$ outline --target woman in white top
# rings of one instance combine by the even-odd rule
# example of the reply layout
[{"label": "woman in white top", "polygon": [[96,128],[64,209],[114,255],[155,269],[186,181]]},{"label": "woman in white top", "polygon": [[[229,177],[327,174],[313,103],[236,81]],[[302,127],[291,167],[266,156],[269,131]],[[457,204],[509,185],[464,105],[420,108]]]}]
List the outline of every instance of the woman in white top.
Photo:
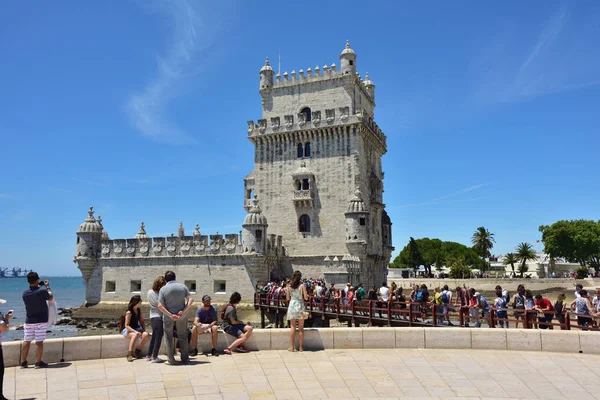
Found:
[{"label": "woman in white top", "polygon": [[158,294],[160,290],[166,283],[164,276],[160,276],[155,279],[152,288],[148,291],[147,298],[150,308],[150,319],[152,330],[152,334],[147,357],[145,357],[153,363],[159,363],[164,361],[157,356],[162,342],[163,333],[163,321],[162,314],[158,308]]}]

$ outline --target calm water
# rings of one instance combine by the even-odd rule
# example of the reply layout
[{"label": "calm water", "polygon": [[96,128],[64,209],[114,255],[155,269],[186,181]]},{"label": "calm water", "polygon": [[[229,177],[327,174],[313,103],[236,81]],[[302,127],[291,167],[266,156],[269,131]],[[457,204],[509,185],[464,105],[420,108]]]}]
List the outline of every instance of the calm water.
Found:
[{"label": "calm water", "polygon": [[[58,307],[77,307],[83,304],[85,297],[85,288],[82,277],[54,277],[40,276],[41,280],[49,280]],[[25,310],[22,298],[22,293],[29,286],[25,278],[13,278],[11,279],[0,279],[0,298],[5,299],[7,303],[0,305],[0,311],[5,314],[10,310],[14,310],[14,317],[12,320],[12,325],[23,325],[25,320]],[[48,337],[61,337],[76,336],[76,329],[72,326],[53,326],[49,328],[53,333],[48,333]],[[7,341],[23,338],[23,331],[12,330],[7,333],[3,334],[3,341]]]}]

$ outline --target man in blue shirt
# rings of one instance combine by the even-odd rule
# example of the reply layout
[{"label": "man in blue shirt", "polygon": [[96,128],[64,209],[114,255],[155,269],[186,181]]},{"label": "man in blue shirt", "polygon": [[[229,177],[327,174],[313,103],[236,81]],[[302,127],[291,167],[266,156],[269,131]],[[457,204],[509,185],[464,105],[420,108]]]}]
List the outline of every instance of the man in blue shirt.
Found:
[{"label": "man in blue shirt", "polygon": [[24,340],[22,345],[21,368],[27,368],[28,364],[27,359],[30,347],[31,341],[35,339],[36,353],[36,359],[35,368],[43,368],[48,367],[46,363],[42,361],[43,347],[43,341],[45,340],[49,317],[47,301],[53,300],[53,296],[48,281],[40,282],[38,274],[32,271],[27,274],[27,279],[30,287],[24,291],[22,296],[26,310],[26,318],[24,326]]},{"label": "man in blue shirt", "polygon": [[197,346],[198,336],[200,332],[206,333],[210,333],[212,338],[212,346],[211,355],[216,356],[216,349],[218,334],[217,325],[217,311],[215,307],[211,305],[211,297],[205,294],[202,298],[203,305],[197,309],[196,315],[194,321],[194,326],[192,330],[192,349],[190,355],[195,356],[198,354]]}]

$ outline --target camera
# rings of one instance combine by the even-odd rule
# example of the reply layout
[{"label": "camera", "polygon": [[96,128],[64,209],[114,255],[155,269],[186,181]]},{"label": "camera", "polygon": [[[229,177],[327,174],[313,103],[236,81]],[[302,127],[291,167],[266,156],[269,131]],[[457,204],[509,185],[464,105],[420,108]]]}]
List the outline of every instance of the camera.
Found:
[{"label": "camera", "polygon": [[49,281],[47,280],[43,280],[45,281],[42,281],[38,284],[41,286],[49,286]]}]

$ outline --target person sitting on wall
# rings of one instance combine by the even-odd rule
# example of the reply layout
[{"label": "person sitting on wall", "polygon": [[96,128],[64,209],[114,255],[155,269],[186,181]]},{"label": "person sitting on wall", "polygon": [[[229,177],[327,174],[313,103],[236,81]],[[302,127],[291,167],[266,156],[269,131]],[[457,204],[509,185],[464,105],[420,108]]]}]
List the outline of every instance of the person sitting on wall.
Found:
[{"label": "person sitting on wall", "polygon": [[249,339],[252,334],[252,327],[243,323],[243,322],[238,319],[236,306],[241,302],[241,295],[237,292],[235,292],[231,295],[229,303],[224,309],[222,314],[223,326],[225,332],[237,338],[237,339],[230,344],[224,351],[225,354],[232,355],[232,350],[247,354],[248,350],[242,345]]},{"label": "person sitting on wall", "polygon": [[[130,300],[121,328],[123,337],[129,340],[129,344],[127,357],[127,361],[132,362],[136,358],[141,358],[141,352],[145,343],[149,338],[148,332],[145,331],[145,326],[143,317],[141,311],[141,306],[142,300],[140,295],[134,295]],[[134,347],[139,340],[137,348]]]},{"label": "person sitting on wall", "polygon": [[211,297],[205,294],[202,298],[203,305],[197,309],[196,315],[193,324],[195,325],[192,329],[192,349],[190,353],[191,356],[196,356],[198,353],[197,346],[198,336],[199,332],[211,334],[212,344],[211,355],[216,357],[217,353],[216,349],[218,336],[217,323],[217,311],[215,307],[211,305]]}]

